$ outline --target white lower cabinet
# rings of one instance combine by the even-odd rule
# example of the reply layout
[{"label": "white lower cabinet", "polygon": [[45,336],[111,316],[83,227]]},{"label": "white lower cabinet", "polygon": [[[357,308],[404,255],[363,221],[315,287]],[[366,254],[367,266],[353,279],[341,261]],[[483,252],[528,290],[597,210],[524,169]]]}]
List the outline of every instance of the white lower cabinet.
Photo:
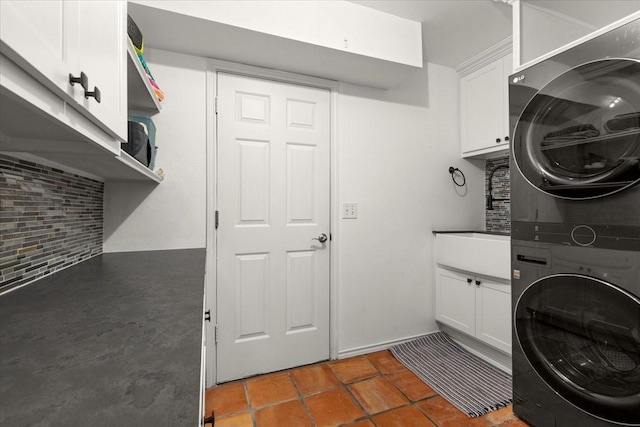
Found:
[{"label": "white lower cabinet", "polygon": [[511,354],[511,290],[508,282],[458,271],[436,267],[436,320],[483,342],[506,353]]}]

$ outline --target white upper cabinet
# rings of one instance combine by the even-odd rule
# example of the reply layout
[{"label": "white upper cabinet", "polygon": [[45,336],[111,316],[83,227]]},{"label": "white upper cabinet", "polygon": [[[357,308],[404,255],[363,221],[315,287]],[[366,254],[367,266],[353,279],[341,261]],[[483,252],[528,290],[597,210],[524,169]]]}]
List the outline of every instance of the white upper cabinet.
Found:
[{"label": "white upper cabinet", "polygon": [[127,110],[126,61],[127,57],[126,48],[126,3],[121,1],[85,1],[78,1],[78,36],[75,40],[77,45],[71,50],[76,53],[77,57],[76,73],[83,72],[89,77],[89,84],[88,91],[92,92],[97,89],[100,93],[100,103],[93,97],[86,97],[81,89],[74,92],[74,97],[78,104],[87,110],[117,136],[123,141],[127,141]]},{"label": "white upper cabinet", "polygon": [[126,25],[126,2],[121,0],[74,0],[20,1],[0,0],[0,152],[80,173],[97,179],[160,182],[161,178],[139,162],[121,150],[121,142],[127,141],[127,122],[128,108],[155,114],[161,109],[134,51],[129,48]]},{"label": "white upper cabinet", "polygon": [[[122,1],[66,1],[58,0],[36,1],[16,1],[2,0],[0,4],[0,38],[2,42],[2,53],[83,114],[93,120],[101,129],[124,142],[127,138],[126,115],[126,53],[125,36],[126,3]],[[71,76],[80,79],[82,74],[87,77],[82,88],[83,82],[71,83]]]},{"label": "white upper cabinet", "polygon": [[507,80],[512,71],[512,55],[510,54],[496,60],[461,78],[461,145],[462,157],[489,157],[493,154],[509,149],[508,85]]},{"label": "white upper cabinet", "polygon": [[33,73],[38,73],[41,81],[46,79],[51,84],[64,93],[73,91],[69,84],[69,74],[75,67],[71,65],[71,60],[66,46],[73,36],[70,26],[64,24],[74,18],[77,11],[77,4],[60,0],[42,1],[4,1],[0,2],[0,36],[3,52],[19,65]]}]

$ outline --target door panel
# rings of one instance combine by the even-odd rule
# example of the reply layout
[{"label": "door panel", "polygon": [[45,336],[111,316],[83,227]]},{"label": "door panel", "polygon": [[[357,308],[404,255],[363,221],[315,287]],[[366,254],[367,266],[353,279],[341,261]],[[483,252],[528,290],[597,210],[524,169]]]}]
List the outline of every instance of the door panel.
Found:
[{"label": "door panel", "polygon": [[218,329],[217,364],[218,382],[226,381],[329,359],[329,243],[313,240],[323,233],[329,234],[329,167],[330,93],[326,90],[218,73],[218,193],[219,226],[217,232],[217,321]]},{"label": "door panel", "polygon": [[475,308],[475,300],[476,290],[471,277],[452,271],[440,268],[437,268],[436,299],[436,320],[446,324],[475,337],[475,310],[469,309],[471,307]]}]

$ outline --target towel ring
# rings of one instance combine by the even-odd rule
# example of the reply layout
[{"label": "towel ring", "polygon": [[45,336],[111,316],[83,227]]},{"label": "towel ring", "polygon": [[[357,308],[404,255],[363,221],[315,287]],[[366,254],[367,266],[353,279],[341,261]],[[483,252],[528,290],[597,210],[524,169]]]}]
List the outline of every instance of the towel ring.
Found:
[{"label": "towel ring", "polygon": [[[466,183],[466,178],[464,174],[460,169],[452,167],[449,167],[449,172],[455,185],[459,187],[463,187]],[[456,180],[455,173],[458,172],[462,177],[462,183],[460,183]]]}]

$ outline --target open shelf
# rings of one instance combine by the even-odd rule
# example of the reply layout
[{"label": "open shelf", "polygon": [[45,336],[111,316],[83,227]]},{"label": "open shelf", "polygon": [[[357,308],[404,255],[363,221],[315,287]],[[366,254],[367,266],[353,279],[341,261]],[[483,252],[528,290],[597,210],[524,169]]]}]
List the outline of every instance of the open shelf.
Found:
[{"label": "open shelf", "polygon": [[145,112],[151,115],[155,114],[161,111],[162,107],[156,96],[154,91],[147,77],[143,67],[133,46],[130,40],[127,37],[127,46],[128,58],[127,65],[128,97],[128,109],[131,111]]},{"label": "open shelf", "polygon": [[[123,165],[131,170],[135,171],[135,175],[132,175],[129,179],[127,176],[126,180],[148,180],[154,181],[157,183],[161,182],[163,178],[159,176],[136,160],[134,158],[124,151],[121,151],[120,155],[114,158]],[[119,180],[116,178],[112,178],[112,180]],[[124,176],[121,180],[125,180]]]},{"label": "open shelf", "polygon": [[[120,149],[120,141],[105,133],[87,118],[68,106],[63,99],[58,97],[41,84],[32,76],[1,55],[2,65],[0,73],[0,153],[20,158],[29,157],[29,160],[86,175],[92,178],[108,181],[133,181],[159,183],[161,178]],[[151,94],[146,97],[151,100]]]}]

